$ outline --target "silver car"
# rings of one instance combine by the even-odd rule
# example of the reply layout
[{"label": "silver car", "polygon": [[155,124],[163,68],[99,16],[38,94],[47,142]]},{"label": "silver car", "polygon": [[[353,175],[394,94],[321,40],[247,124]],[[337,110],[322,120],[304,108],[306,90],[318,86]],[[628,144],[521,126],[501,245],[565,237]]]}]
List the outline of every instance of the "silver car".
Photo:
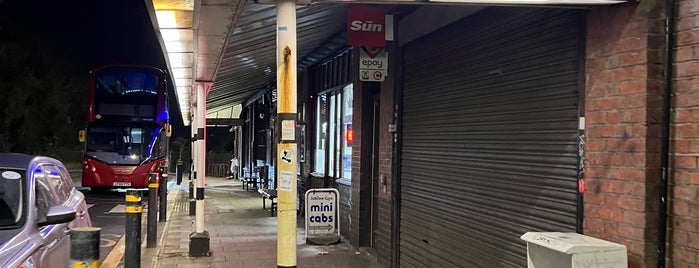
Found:
[{"label": "silver car", "polygon": [[21,267],[29,268],[36,267],[68,267],[70,259],[70,241],[69,232],[71,228],[80,227],[90,227],[91,223],[84,195],[76,190],[72,180],[64,165],[59,161],[53,158],[12,153],[0,153],[0,267],[14,268]]}]

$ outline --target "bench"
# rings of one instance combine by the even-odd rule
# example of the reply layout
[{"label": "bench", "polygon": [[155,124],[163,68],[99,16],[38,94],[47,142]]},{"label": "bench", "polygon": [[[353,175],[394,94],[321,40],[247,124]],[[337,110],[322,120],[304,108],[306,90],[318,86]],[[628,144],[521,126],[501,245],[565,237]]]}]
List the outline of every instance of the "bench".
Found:
[{"label": "bench", "polygon": [[258,191],[262,196],[263,205],[263,209],[266,209],[266,203],[265,199],[269,199],[271,202],[270,211],[270,215],[274,217],[274,213],[277,209],[277,200],[276,202],[277,196],[277,190],[273,189],[258,189]]},{"label": "bench", "polygon": [[258,177],[254,176],[245,176],[247,177],[242,177],[243,187],[246,191],[249,191],[251,189],[251,185],[256,189],[258,188],[257,183],[258,185]]}]

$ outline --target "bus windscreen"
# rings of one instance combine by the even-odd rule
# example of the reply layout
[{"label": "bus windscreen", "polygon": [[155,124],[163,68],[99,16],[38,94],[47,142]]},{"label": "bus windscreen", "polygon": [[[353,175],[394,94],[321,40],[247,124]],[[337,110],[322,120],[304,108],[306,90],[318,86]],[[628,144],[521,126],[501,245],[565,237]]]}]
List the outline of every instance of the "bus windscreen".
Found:
[{"label": "bus windscreen", "polygon": [[152,72],[146,69],[131,68],[125,67],[114,67],[101,70],[95,74],[94,101],[97,114],[103,117],[117,116],[124,117],[136,117],[140,120],[154,121],[157,112],[156,107],[158,100],[158,76]]},{"label": "bus windscreen", "polygon": [[165,156],[164,145],[160,133],[163,128],[156,124],[144,124],[136,126],[118,126],[114,125],[110,126],[91,125],[87,130],[86,155],[93,158],[109,164],[126,165],[137,165],[141,164],[145,161]]}]

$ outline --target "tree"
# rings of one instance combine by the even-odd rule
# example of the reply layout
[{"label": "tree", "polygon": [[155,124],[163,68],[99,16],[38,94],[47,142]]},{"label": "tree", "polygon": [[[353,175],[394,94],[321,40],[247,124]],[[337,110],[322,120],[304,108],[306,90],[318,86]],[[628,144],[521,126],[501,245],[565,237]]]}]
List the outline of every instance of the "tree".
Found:
[{"label": "tree", "polygon": [[83,78],[76,77],[72,74],[64,72],[56,60],[49,56],[49,50],[33,43],[7,42],[0,45],[0,88],[3,92],[4,98],[0,98],[0,151],[6,151],[55,156],[61,151],[72,150],[79,146],[77,142],[77,131],[84,120],[82,114],[85,109],[85,98],[87,75]]},{"label": "tree", "polygon": [[[191,151],[191,142],[187,139],[183,137],[178,137],[171,141],[170,149],[171,147],[171,154],[177,153],[175,162],[176,161],[182,161],[186,163],[190,159]],[[172,160],[173,156],[171,156]]]}]

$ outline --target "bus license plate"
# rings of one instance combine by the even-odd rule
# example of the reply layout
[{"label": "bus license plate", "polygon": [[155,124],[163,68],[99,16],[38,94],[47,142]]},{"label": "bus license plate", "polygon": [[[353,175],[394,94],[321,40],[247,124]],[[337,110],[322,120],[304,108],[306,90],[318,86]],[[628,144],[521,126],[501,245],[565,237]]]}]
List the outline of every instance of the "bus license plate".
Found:
[{"label": "bus license plate", "polygon": [[131,183],[129,182],[115,182],[114,181],[113,186],[131,186]]}]

